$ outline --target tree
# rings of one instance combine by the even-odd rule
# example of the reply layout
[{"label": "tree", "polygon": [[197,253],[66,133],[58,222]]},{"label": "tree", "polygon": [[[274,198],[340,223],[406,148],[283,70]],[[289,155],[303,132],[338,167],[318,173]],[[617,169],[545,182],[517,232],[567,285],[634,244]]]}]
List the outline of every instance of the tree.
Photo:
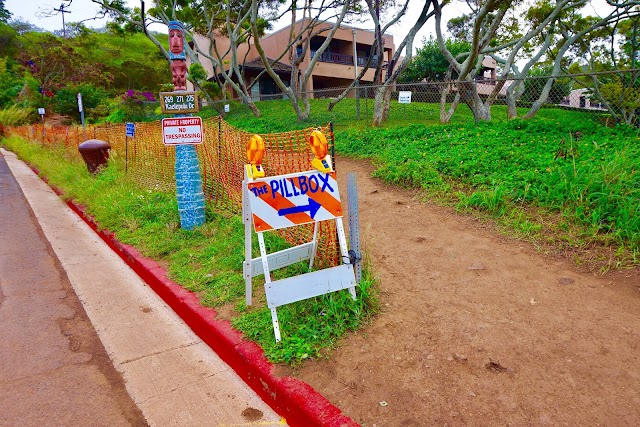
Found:
[{"label": "tree", "polygon": [[0,57],[13,57],[17,52],[19,46],[18,39],[18,33],[10,26],[4,23],[0,22]]},{"label": "tree", "polygon": [[0,23],[4,23],[6,24],[8,22],[12,15],[12,13],[5,8],[5,0],[0,0]]},{"label": "tree", "polygon": [[590,72],[589,77],[579,75],[574,78],[578,87],[587,88],[591,97],[605,107],[617,122],[628,124],[632,124],[636,122],[640,113],[640,73],[637,69],[637,60],[640,49],[640,43],[637,36],[640,31],[640,16],[638,14],[615,20],[601,31],[584,38],[576,55],[576,60],[569,69],[574,73]]},{"label": "tree", "polygon": [[32,24],[30,22],[17,19],[13,19],[7,24],[20,35],[23,35],[29,32],[45,32],[43,29]]},{"label": "tree", "polygon": [[501,24],[514,2],[493,0],[473,2],[466,1],[472,10],[473,23],[471,35],[471,46],[469,52],[465,55],[456,57],[448,50],[442,30],[442,8],[437,0],[432,0],[435,12],[436,30],[438,44],[441,51],[449,63],[452,71],[456,74],[459,81],[453,101],[448,111],[445,111],[444,104],[448,89],[442,91],[441,100],[441,122],[448,122],[460,101],[464,102],[471,110],[476,120],[491,120],[490,107],[504,84],[504,81],[497,83],[492,93],[484,100],[478,94],[474,79],[481,69],[485,49],[489,48],[494,40]]},{"label": "tree", "polygon": [[[413,45],[416,34],[434,13],[429,11],[430,3],[426,1],[422,10],[408,33],[398,46],[393,57],[387,66],[386,76],[383,75],[383,61],[377,61],[374,77],[374,82],[382,81],[382,85],[376,88],[373,119],[372,124],[379,127],[387,118],[390,105],[392,91],[398,78],[409,65],[412,59]],[[369,68],[374,52],[378,58],[382,58],[383,48],[383,37],[387,30],[401,18],[407,11],[408,1],[398,10],[386,24],[382,25],[380,18],[379,1],[366,0],[367,9],[376,29],[375,41],[369,59],[361,70],[359,75],[354,81],[337,99],[332,101],[329,105],[329,111],[348,94],[350,90],[357,85]],[[403,51],[405,54],[404,59],[400,61]]]},{"label": "tree", "polygon": [[[471,32],[472,48],[469,55],[459,61],[447,50],[441,28],[441,9],[436,7],[436,25],[437,39],[443,53],[462,82],[449,112],[443,119],[449,117],[459,100],[468,105],[477,120],[489,120],[491,105],[508,79],[513,77],[515,82],[506,89],[509,117],[517,117],[516,102],[524,91],[523,81],[533,66],[544,58],[552,65],[550,77],[540,92],[540,96],[532,105],[525,117],[533,117],[546,101],[555,79],[559,76],[567,57],[585,36],[606,27],[619,18],[632,16],[634,8],[640,4],[639,0],[609,1],[614,10],[604,17],[583,18],[578,11],[587,4],[586,0],[559,0],[515,1],[479,0],[475,2],[467,1],[472,10],[471,17],[473,23]],[[472,80],[485,55],[491,55],[501,66],[494,91],[485,99],[481,99],[475,90]],[[521,69],[515,64],[518,58],[526,60],[525,65]],[[518,21],[518,16],[526,16]]]},{"label": "tree", "polygon": [[[423,39],[423,46],[417,49],[416,55],[403,73],[398,78],[398,83],[406,83],[417,82],[425,80],[431,82],[444,82],[450,66],[449,62],[441,52],[437,42],[432,36],[428,39]],[[445,42],[446,49],[456,57],[469,52],[471,47],[470,43],[464,40],[448,39]]]},{"label": "tree", "polygon": [[23,82],[19,75],[15,66],[12,67],[8,58],[0,58],[0,109],[4,109],[14,103],[16,98],[23,86]]},{"label": "tree", "polygon": [[28,33],[23,36],[23,48],[19,55],[19,59],[25,70],[33,76],[39,84],[41,94],[53,92],[70,84],[89,83],[105,87],[109,82],[112,76],[104,72],[104,65],[96,62],[87,61],[74,45],[73,39],[63,39],[48,33]]},{"label": "tree", "polygon": [[[530,103],[540,99],[541,93],[550,77],[552,73],[552,67],[547,65],[533,68],[529,73],[528,77],[524,82],[524,91],[521,97],[522,100]],[[570,80],[567,78],[553,79],[553,83],[546,102],[553,104],[560,104],[564,98],[570,94],[571,88]]]},{"label": "tree", "polygon": [[[352,14],[358,11],[357,2],[353,0],[342,1],[336,0],[323,1],[318,7],[314,6],[311,1],[305,1],[305,5],[300,9],[297,4],[297,0],[292,0],[287,10],[291,15],[291,23],[288,41],[277,58],[267,58],[261,43],[258,31],[258,0],[252,0],[251,25],[255,47],[269,76],[273,79],[278,87],[289,99],[299,121],[308,120],[310,112],[309,96],[307,90],[311,81],[314,67],[328,47],[334,35],[348,14]],[[292,67],[289,84],[285,83],[273,68],[272,61],[278,61],[287,55]],[[300,65],[310,50],[312,37],[319,35],[325,36],[323,43],[317,48],[305,70],[300,70]],[[302,12],[302,19],[297,22],[298,12]],[[333,19],[336,21],[331,23],[327,19]]]},{"label": "tree", "polygon": [[[158,0],[146,14],[144,9],[134,10],[127,8],[122,0],[91,0],[97,4],[112,18],[139,28],[144,31],[145,35],[153,42],[165,58],[169,61],[169,55],[166,48],[156,35],[146,30],[148,26],[154,24],[162,24],[167,25],[169,21],[176,20],[185,24],[185,35],[191,39],[189,44],[185,44],[185,51],[191,63],[201,64],[200,56],[212,62],[215,78],[222,77],[222,81],[230,86],[241,96],[255,116],[259,116],[259,111],[251,99],[248,89],[240,77],[240,82],[234,81],[233,75],[242,76],[238,59],[238,46],[248,42],[252,32],[249,26],[251,0],[214,0],[205,2],[194,0],[189,0],[178,2],[170,0]],[[226,52],[217,51],[215,39],[221,33],[229,38],[230,46]],[[203,35],[209,40],[208,47],[204,48],[195,40],[194,33]],[[258,34],[269,24],[265,19],[257,19]],[[259,4],[268,6],[280,0],[264,0]],[[230,66],[224,67],[226,61],[230,61]],[[198,82],[190,79],[197,88]]]}]

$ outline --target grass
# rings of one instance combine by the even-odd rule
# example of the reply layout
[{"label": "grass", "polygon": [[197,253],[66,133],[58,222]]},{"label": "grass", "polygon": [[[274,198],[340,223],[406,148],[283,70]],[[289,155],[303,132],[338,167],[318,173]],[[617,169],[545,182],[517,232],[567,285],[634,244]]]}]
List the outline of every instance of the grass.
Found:
[{"label": "grass", "polygon": [[[242,272],[244,257],[244,227],[240,217],[206,208],[206,224],[191,231],[180,229],[175,195],[141,188],[126,177],[121,159],[112,154],[108,168],[96,176],[90,175],[79,156],[71,156],[61,147],[44,148],[16,137],[1,140],[4,146],[18,154],[20,158],[37,167],[53,186],[63,189],[65,198],[70,198],[87,207],[87,212],[95,217],[100,226],[113,231],[120,242],[136,246],[145,256],[153,258],[165,265],[172,279],[197,294],[201,303],[209,307],[232,307],[232,323],[247,336],[260,344],[271,361],[295,365],[305,359],[319,357],[336,343],[345,332],[360,328],[377,310],[375,281],[366,268],[365,277],[357,291],[358,299],[354,302],[346,291],[311,299],[281,307],[278,311],[282,334],[282,343],[277,346],[273,335],[270,312],[266,307],[261,277],[254,279],[254,305],[248,308],[244,303],[244,280]],[[283,249],[289,245],[273,233],[265,233],[265,239],[269,253]],[[274,278],[299,274],[307,271],[307,263],[302,262],[273,273]],[[254,242],[254,254],[258,253],[257,238]]]},{"label": "grass", "polygon": [[[555,110],[554,114],[531,120],[496,121],[491,123],[428,126],[418,125],[385,129],[347,130],[336,136],[338,152],[374,159],[378,167],[376,175],[391,183],[422,189],[459,209],[476,211],[494,218],[517,234],[524,233],[531,235],[554,231],[556,241],[571,241],[574,247],[613,246],[626,262],[614,261],[614,266],[636,264],[640,246],[640,134],[638,129],[624,126],[609,128],[596,123],[591,117],[577,112]],[[545,229],[533,221],[542,214],[549,223],[550,216],[556,216]]]},{"label": "grass", "polygon": [[[326,110],[331,99],[311,99],[311,112],[308,121],[298,122],[289,101],[285,99],[260,102],[256,103],[262,115],[258,118],[253,117],[246,106],[239,103],[230,103],[230,113],[225,116],[225,120],[237,127],[258,133],[280,132],[316,126],[323,126],[332,121],[337,132],[344,130],[362,130],[371,129],[370,124],[373,112],[373,99],[360,99],[360,120],[356,115],[356,100],[352,98],[345,98],[330,112]],[[392,100],[388,120],[382,128],[389,128],[418,126],[440,126],[439,115],[439,103],[430,103],[414,102],[410,104],[400,104]],[[536,117],[544,119],[552,119],[557,116],[583,119],[590,116],[581,112],[556,109],[542,109]],[[474,120],[472,112],[463,104],[456,111],[451,120],[451,125],[472,124]],[[507,109],[505,105],[493,105],[491,109],[492,123],[507,121]],[[212,108],[200,114],[210,115]],[[519,109],[522,115],[527,109]]]},{"label": "grass", "polygon": [[29,122],[33,117],[31,109],[19,107],[14,105],[0,111],[0,125],[9,126],[18,126]]}]

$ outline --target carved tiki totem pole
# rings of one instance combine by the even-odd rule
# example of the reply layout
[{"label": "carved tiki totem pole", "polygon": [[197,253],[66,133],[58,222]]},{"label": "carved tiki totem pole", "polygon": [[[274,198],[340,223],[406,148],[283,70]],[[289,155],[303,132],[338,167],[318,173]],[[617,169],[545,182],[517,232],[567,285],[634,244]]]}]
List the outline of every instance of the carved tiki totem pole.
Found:
[{"label": "carved tiki totem pole", "polygon": [[[190,144],[177,144],[176,149],[175,170],[177,199],[181,225],[183,229],[190,230],[205,223],[205,207],[199,163],[195,146]],[[174,91],[186,91],[187,64],[186,63],[184,29],[182,23],[175,21],[170,21],[168,25],[169,31],[169,48],[170,66],[173,79]],[[184,115],[178,114],[174,117],[183,117]]]},{"label": "carved tiki totem pole", "polygon": [[186,90],[186,76],[187,72],[186,57],[184,49],[184,30],[182,24],[177,21],[169,21],[169,52],[171,69],[175,91]]}]

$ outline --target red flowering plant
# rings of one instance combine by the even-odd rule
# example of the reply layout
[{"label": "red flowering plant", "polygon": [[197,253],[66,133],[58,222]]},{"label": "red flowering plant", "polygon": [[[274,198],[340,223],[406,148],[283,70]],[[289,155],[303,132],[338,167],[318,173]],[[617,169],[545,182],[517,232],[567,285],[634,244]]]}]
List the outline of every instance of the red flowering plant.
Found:
[{"label": "red flowering plant", "polygon": [[137,91],[132,89],[128,89],[122,96],[123,101],[129,103],[128,102],[141,104],[145,102],[157,102],[153,94],[149,92],[145,92]]}]

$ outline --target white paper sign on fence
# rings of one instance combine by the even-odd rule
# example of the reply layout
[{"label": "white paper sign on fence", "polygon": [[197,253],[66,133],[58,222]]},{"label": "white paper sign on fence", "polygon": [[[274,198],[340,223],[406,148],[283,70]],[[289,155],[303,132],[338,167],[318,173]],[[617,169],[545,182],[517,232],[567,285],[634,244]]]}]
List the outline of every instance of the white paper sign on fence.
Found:
[{"label": "white paper sign on fence", "polygon": [[412,92],[410,91],[399,91],[398,100],[399,104],[410,104],[411,102],[411,98]]}]

